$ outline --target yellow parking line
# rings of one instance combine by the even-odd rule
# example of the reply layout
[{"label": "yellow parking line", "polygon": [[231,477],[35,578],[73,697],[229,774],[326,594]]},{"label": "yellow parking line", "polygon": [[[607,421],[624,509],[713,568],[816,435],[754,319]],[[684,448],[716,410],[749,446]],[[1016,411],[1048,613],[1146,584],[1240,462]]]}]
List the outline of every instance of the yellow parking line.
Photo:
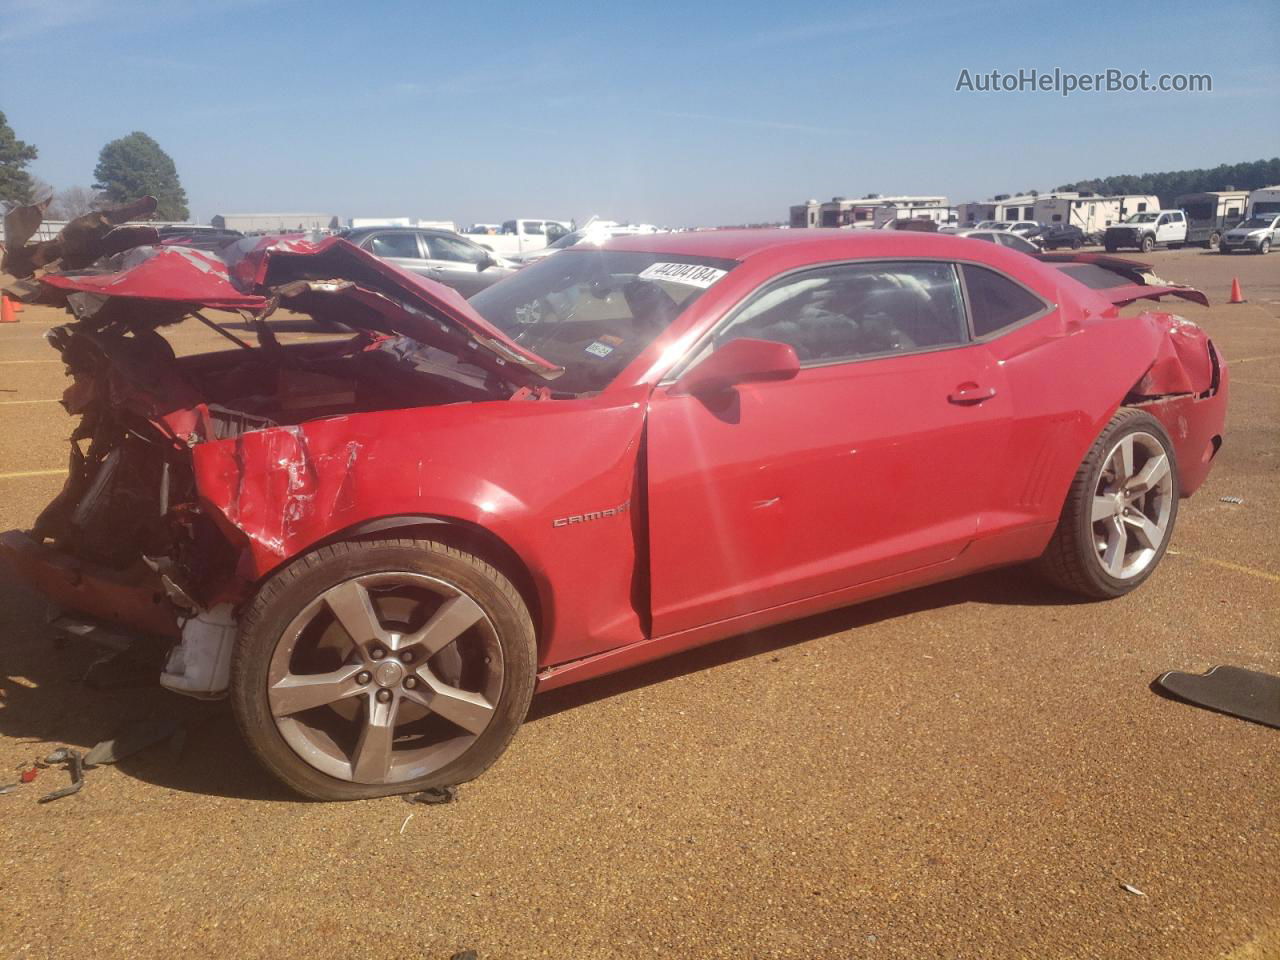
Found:
[{"label": "yellow parking line", "polygon": [[58,403],[62,401],[55,399],[36,399],[34,400],[8,400],[0,401],[0,405],[26,405],[33,404]]},{"label": "yellow parking line", "polygon": [[1212,565],[1239,573],[1254,576],[1274,582],[1280,583],[1280,575],[1248,566],[1201,555],[1180,551],[1168,550],[1169,555],[1186,557],[1195,561]]},{"label": "yellow parking line", "polygon": [[1280,359],[1280,354],[1274,355],[1259,356],[1244,358],[1228,358],[1227,363],[1229,367],[1233,365],[1254,362],[1258,361]]},{"label": "yellow parking line", "polygon": [[64,362],[60,359],[52,359],[48,360],[0,360],[0,364],[59,364]]},{"label": "yellow parking line", "polygon": [[26,478],[33,477],[66,475],[69,471],[65,468],[54,469],[0,473],[0,480]]},{"label": "yellow parking line", "polygon": [[1256,385],[1275,387],[1280,387],[1280,383],[1275,383],[1263,381],[1259,381],[1243,380],[1239,378],[1232,378],[1231,382],[1234,387],[1235,384]]}]

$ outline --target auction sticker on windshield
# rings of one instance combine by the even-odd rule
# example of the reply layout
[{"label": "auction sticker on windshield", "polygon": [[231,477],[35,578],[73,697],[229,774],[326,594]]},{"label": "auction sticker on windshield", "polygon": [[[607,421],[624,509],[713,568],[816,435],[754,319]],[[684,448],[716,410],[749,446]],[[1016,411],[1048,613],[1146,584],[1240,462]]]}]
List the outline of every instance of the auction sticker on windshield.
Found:
[{"label": "auction sticker on windshield", "polygon": [[702,288],[708,288],[726,274],[725,270],[697,264],[662,262],[658,262],[650,265],[638,274],[639,279],[662,280]]}]

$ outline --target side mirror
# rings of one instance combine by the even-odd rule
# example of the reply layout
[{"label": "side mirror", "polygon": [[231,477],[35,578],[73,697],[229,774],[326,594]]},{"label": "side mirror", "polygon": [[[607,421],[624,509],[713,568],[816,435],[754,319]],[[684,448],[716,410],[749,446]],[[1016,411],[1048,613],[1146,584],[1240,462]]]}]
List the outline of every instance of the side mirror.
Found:
[{"label": "side mirror", "polygon": [[490,267],[495,266],[497,262],[491,253],[486,252],[477,263],[476,268],[477,272],[482,272]]},{"label": "side mirror", "polygon": [[801,368],[793,346],[779,342],[748,338],[732,340],[713,350],[711,354],[679,378],[670,391],[674,395],[701,395],[721,393],[740,383],[787,380],[794,378]]}]

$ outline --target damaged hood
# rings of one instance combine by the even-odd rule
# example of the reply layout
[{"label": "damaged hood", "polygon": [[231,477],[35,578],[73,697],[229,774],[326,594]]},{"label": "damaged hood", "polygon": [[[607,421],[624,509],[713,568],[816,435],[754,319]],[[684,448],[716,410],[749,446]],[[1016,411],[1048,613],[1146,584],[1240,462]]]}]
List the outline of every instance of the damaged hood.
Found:
[{"label": "damaged hood", "polygon": [[[260,317],[267,317],[278,305],[353,328],[403,336],[446,351],[517,386],[544,385],[564,370],[516,343],[482,317],[452,288],[407,272],[336,236],[315,243],[298,236],[247,237],[214,251],[174,244],[160,245],[153,229],[146,227],[128,233],[98,213],[90,225],[72,221],[56,241],[27,244],[44,211],[40,208],[19,208],[31,216],[13,219],[6,269],[19,280],[5,286],[22,300],[65,304],[82,320],[96,317],[143,328],[176,321],[198,308],[241,311]],[[97,258],[69,256],[68,233],[79,249],[95,249]]]}]

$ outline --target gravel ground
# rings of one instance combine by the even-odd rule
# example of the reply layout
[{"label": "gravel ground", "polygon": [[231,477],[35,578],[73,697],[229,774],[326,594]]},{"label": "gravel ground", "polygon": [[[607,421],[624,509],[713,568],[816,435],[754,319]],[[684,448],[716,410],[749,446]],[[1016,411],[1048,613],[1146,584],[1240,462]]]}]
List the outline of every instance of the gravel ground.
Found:
[{"label": "gravel ground", "polygon": [[[85,749],[139,716],[180,714],[190,731],[180,756],[163,745],[91,774],[81,795],[41,807],[34,796],[65,781],[58,770],[0,800],[0,957],[169,957],[182,950],[234,956],[446,958],[468,946],[482,957],[837,957],[1232,958],[1280,957],[1280,732],[1164,700],[1147,688],[1161,671],[1232,663],[1279,674],[1280,257],[1225,257],[1190,249],[1151,255],[1163,277],[1200,285],[1216,306],[1174,308],[1208,328],[1233,366],[1227,442],[1206,488],[1183,505],[1173,546],[1158,575],[1134,595],[1108,603],[1073,603],[1017,570],[979,575],[738,638],[627,673],[540,696],[508,755],[449,806],[411,806],[399,798],[342,805],[299,802],[259,771],[241,744],[225,705],[189,702],[152,688],[98,693],[79,683],[93,650],[49,644],[41,604],[7,578],[0,586],[0,763],[8,770],[63,743]],[[39,337],[61,315],[29,307],[18,324],[0,328],[0,529],[27,525],[60,486],[69,421],[58,406],[62,368]],[[179,335],[181,349],[207,348],[214,335],[197,329]],[[1231,276],[1239,275],[1250,303],[1225,306]]]}]

